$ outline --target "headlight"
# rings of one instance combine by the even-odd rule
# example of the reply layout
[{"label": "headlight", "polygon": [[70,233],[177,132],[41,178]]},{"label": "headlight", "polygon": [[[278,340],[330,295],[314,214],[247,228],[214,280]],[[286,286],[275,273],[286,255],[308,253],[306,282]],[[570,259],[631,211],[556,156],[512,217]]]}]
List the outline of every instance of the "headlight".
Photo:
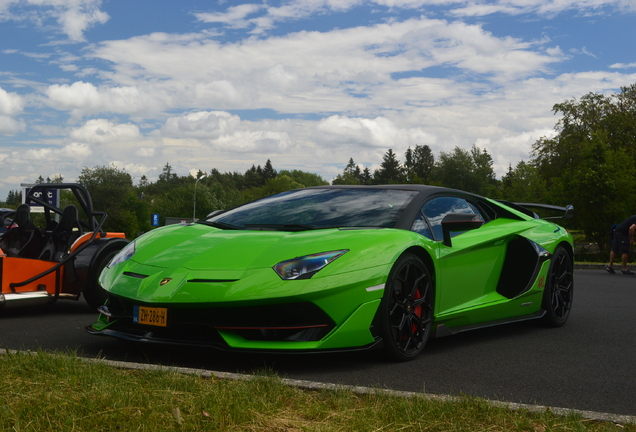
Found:
[{"label": "headlight", "polygon": [[338,250],[336,251],[326,252],[308,255],[280,262],[272,268],[279,276],[282,280],[309,279],[320,270],[347,252],[349,250]]},{"label": "headlight", "polygon": [[129,243],[116,254],[111,261],[106,267],[111,268],[116,265],[129,259],[134,255],[137,242],[133,241]]}]

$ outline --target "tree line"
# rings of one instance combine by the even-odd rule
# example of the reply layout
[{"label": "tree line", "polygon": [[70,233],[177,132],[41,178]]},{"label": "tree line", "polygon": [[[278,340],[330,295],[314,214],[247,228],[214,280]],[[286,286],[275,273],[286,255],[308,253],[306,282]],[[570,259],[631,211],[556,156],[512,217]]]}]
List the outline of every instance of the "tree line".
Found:
[{"label": "tree line", "polygon": [[[128,238],[132,238],[152,229],[151,215],[159,214],[159,225],[164,225],[166,217],[193,218],[200,219],[215,210],[231,208],[242,203],[277,193],[298,188],[329,184],[318,175],[298,170],[288,170],[276,171],[268,159],[264,166],[253,166],[244,173],[234,172],[221,173],[216,168],[207,173],[199,171],[195,178],[191,175],[179,176],[167,162],[157,180],[152,182],[142,175],[137,185],[133,184],[133,178],[129,173],[114,166],[83,167],[77,182],[87,188],[91,195],[95,209],[107,212],[108,216],[104,226],[105,231],[125,232]],[[11,190],[4,205],[15,208],[22,202],[22,193],[18,190]],[[34,183],[61,183],[65,180],[60,176],[52,179],[40,177]],[[194,195],[196,187],[196,214],[194,214]],[[63,200],[70,198],[62,196],[62,206],[66,205]]]},{"label": "tree line", "polygon": [[[535,202],[559,205],[573,204],[575,208],[575,218],[562,222],[566,227],[584,232],[588,240],[598,244],[603,251],[608,249],[609,227],[636,212],[636,84],[621,88],[617,94],[605,95],[592,93],[553,105],[553,113],[560,116],[554,127],[554,137],[540,137],[533,145],[529,160],[517,162],[498,180],[493,169],[493,159],[487,150],[474,145],[468,150],[457,146],[451,151],[439,153],[436,158],[428,145],[418,145],[405,151],[403,162],[391,148],[384,155],[379,168],[373,171],[350,158],[342,173],[333,178],[332,184],[429,184],[459,189],[493,198],[519,202]],[[150,182],[144,175],[135,186],[131,175],[112,166],[84,167],[77,181],[91,192],[96,209],[108,211],[106,229],[123,231],[131,237],[151,229],[150,214],[158,213],[162,225],[166,216],[202,218],[213,210],[226,209],[251,200],[291,189],[328,184],[319,175],[298,170],[276,171],[269,160],[262,166],[253,166],[244,172],[221,172],[216,169],[192,175],[179,176],[167,162],[156,182]],[[10,191],[6,201],[7,206],[17,206],[21,201],[20,191]],[[37,182],[62,182],[63,178],[47,179],[40,177]],[[195,189],[196,193],[196,216],[193,207]]]},{"label": "tree line", "polygon": [[500,195],[501,183],[496,177],[493,167],[493,160],[486,149],[481,149],[475,145],[469,150],[456,147],[452,152],[441,152],[437,160],[428,145],[416,145],[414,149],[408,148],[404,155],[405,161],[401,162],[391,148],[384,154],[381,166],[372,173],[368,167],[362,168],[351,157],[343,172],[333,180],[331,184],[375,185],[384,184],[426,184],[443,186],[467,191],[486,196]]},{"label": "tree line", "polygon": [[500,180],[495,177],[492,158],[487,151],[474,145],[468,150],[457,147],[451,152],[441,152],[436,159],[427,145],[407,149],[403,164],[391,150],[385,154],[380,168],[372,173],[350,159],[342,174],[335,178],[333,184],[422,183],[455,188],[494,198],[516,202],[573,205],[575,217],[561,222],[569,229],[581,231],[589,242],[596,243],[604,254],[609,250],[610,227],[636,213],[636,84],[620,88],[618,93],[607,95],[591,93],[553,105],[553,113],[560,116],[554,127],[554,136],[540,138],[533,144],[530,159],[510,166]]}]

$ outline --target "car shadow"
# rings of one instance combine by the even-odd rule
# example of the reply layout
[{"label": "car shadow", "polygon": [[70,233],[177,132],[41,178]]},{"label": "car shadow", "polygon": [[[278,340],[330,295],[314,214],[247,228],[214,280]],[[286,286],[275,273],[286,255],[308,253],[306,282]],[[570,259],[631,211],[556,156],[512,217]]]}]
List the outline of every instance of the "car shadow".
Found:
[{"label": "car shadow", "polygon": [[[280,376],[299,374],[309,370],[313,373],[329,373],[337,371],[339,374],[396,364],[386,356],[380,345],[368,350],[356,351],[289,353],[231,352],[205,348],[188,348],[116,341],[109,338],[98,338],[104,342],[99,354],[108,359],[203,369],[226,372],[253,374],[268,374],[275,373]],[[541,327],[530,321],[474,330],[442,338],[431,338],[424,350],[414,361],[426,361],[427,357],[451,357],[467,350],[472,346],[481,344],[486,346],[509,338],[540,337]]]}]

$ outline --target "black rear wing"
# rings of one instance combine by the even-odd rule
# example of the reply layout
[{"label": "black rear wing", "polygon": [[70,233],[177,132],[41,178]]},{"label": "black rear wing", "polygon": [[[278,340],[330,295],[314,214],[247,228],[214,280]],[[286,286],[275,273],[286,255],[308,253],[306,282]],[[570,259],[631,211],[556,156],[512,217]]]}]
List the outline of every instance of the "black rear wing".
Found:
[{"label": "black rear wing", "polygon": [[[564,207],[546,204],[534,203],[515,203],[503,200],[497,200],[501,203],[534,218],[547,220],[552,219],[568,219],[572,217],[574,213],[574,208],[571,204]],[[557,216],[541,217],[531,209],[544,210],[552,212],[560,212],[564,214]]]}]

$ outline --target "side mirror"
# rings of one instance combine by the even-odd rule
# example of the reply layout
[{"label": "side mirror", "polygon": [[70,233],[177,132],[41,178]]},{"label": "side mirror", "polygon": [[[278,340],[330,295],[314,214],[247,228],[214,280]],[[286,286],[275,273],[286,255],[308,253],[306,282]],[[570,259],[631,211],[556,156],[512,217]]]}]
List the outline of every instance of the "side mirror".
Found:
[{"label": "side mirror", "polygon": [[475,214],[461,213],[450,213],[443,218],[441,223],[443,234],[443,244],[450,247],[452,246],[451,236],[451,232],[457,232],[473,230],[481,227],[484,222],[481,216]]}]

